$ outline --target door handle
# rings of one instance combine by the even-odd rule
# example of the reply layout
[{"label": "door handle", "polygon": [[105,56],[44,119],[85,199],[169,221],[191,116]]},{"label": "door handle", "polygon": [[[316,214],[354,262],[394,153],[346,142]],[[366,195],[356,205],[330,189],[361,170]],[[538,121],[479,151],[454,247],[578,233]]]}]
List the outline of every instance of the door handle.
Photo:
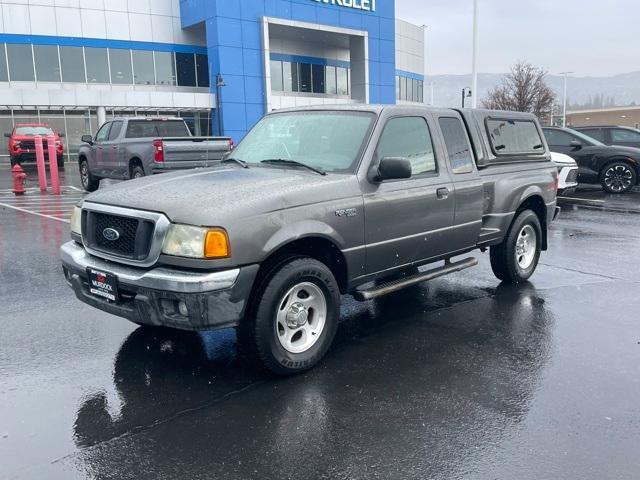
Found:
[{"label": "door handle", "polygon": [[438,201],[439,200],[443,200],[448,198],[450,192],[448,188],[444,187],[446,188],[438,188],[436,192]]}]

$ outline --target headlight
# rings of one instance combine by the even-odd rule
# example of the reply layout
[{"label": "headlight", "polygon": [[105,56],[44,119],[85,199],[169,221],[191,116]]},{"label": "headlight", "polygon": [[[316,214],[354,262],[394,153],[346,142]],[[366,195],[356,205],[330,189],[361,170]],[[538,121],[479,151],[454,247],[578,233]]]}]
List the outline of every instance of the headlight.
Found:
[{"label": "headlight", "polygon": [[163,245],[162,252],[168,255],[193,258],[204,258],[208,259],[221,258],[226,258],[230,256],[230,248],[227,234],[223,229],[215,228],[207,228],[176,224],[172,224],[167,233]]},{"label": "headlight", "polygon": [[80,235],[82,234],[81,227],[82,213],[82,209],[79,207],[74,207],[70,221],[70,226],[71,232]]}]

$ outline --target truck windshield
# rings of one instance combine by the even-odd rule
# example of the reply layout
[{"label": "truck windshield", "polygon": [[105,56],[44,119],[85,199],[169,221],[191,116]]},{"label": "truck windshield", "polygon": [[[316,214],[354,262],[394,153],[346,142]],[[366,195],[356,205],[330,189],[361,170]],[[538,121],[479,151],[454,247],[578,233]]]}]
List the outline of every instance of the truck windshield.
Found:
[{"label": "truck windshield", "polygon": [[253,128],[234,150],[233,157],[249,164],[280,161],[282,165],[286,165],[286,159],[299,162],[325,172],[344,173],[354,173],[366,138],[376,115],[368,112],[332,111],[306,111],[304,112],[280,113],[265,117]]},{"label": "truck windshield", "polygon": [[15,128],[15,135],[27,136],[44,135],[54,135],[52,129],[46,126],[20,126]]},{"label": "truck windshield", "polygon": [[141,138],[174,137],[187,137],[191,135],[184,121],[180,120],[159,120],[130,120],[127,127],[126,138]]}]

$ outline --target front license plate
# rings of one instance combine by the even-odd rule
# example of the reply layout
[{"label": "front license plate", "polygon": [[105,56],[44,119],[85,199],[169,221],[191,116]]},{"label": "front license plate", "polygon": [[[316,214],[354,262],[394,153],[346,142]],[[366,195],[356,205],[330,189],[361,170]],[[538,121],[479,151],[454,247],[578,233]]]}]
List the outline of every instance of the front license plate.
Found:
[{"label": "front license plate", "polygon": [[92,294],[115,302],[118,298],[117,281],[117,277],[114,275],[106,272],[100,271],[91,268],[87,268],[88,273],[90,292]]}]

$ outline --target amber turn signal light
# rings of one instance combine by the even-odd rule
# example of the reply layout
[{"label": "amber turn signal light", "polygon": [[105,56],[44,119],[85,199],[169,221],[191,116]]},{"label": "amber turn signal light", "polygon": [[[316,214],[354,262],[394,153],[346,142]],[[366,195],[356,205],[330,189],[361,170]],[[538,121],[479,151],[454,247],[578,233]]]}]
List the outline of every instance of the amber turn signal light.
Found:
[{"label": "amber turn signal light", "polygon": [[225,258],[230,257],[230,249],[228,237],[226,231],[219,229],[213,229],[207,231],[204,248],[204,254],[205,258]]}]

